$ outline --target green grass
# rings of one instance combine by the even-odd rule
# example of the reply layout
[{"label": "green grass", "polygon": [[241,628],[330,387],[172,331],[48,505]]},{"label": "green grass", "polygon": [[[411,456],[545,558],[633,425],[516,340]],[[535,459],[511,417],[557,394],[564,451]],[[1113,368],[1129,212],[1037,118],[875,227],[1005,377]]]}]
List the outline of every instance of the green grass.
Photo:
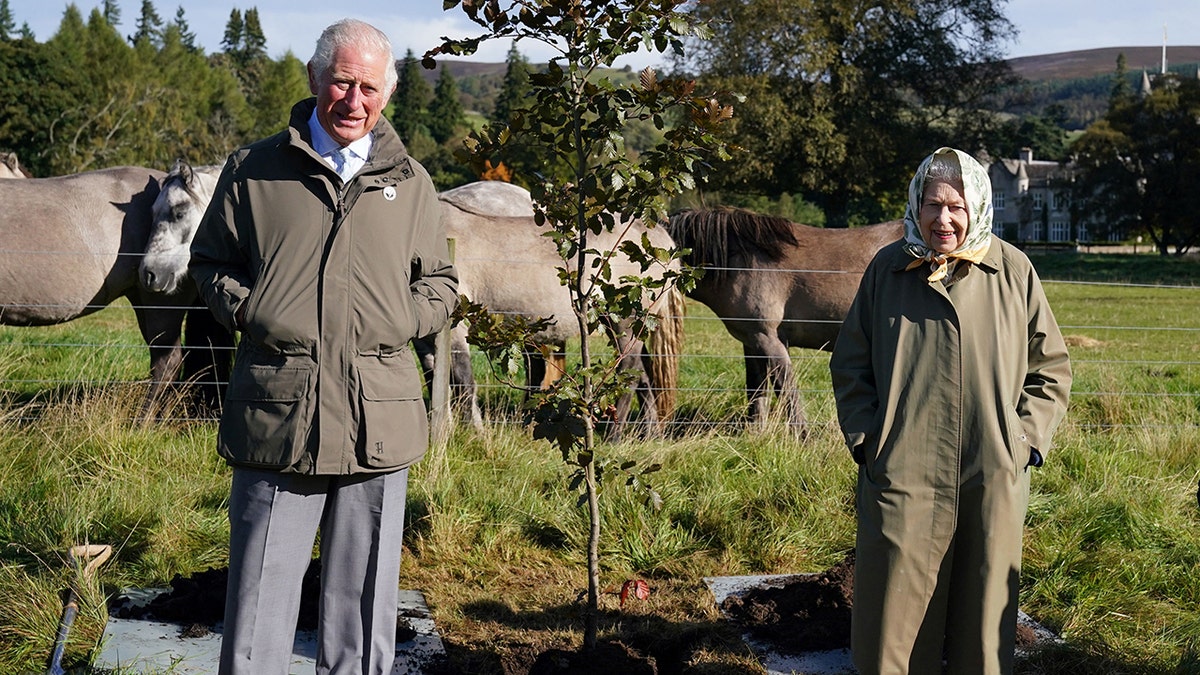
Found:
[{"label": "green grass", "polygon": [[[1035,472],[1025,543],[1022,608],[1065,638],[1062,644],[1023,661],[1021,673],[1200,673],[1200,512],[1195,497],[1200,468],[1199,289],[1062,283],[1058,279],[1159,284],[1200,278],[1197,262],[1144,256],[1045,256],[1035,257],[1063,332],[1070,338],[1076,378],[1071,409],[1045,466]],[[69,574],[63,552],[82,542],[113,544],[118,551],[85,592],[85,610],[73,629],[69,661],[84,662],[103,628],[102,600],[127,586],[162,586],[172,578],[226,563],[228,469],[216,458],[214,424],[182,421],[141,427],[133,422],[144,391],[149,362],[127,308],[115,307],[67,326],[0,330],[0,542],[0,672],[41,671],[51,644]],[[794,360],[814,432],[801,443],[778,428],[756,434],[739,428],[745,408],[740,347],[705,308],[691,304],[677,422],[667,440],[622,442],[602,449],[605,461],[663,465],[649,479],[664,501],[656,511],[611,471],[603,489],[602,633],[651,651],[684,641],[690,648],[690,673],[754,673],[756,666],[737,636],[717,615],[701,580],[703,576],[822,571],[854,545],[854,470],[835,428],[826,353],[795,351]],[[514,424],[497,424],[480,433],[462,428],[412,472],[402,584],[425,591],[458,672],[505,673],[504,665],[547,647],[576,647],[581,625],[575,598],[586,585],[582,553],[588,525],[558,454]],[[514,416],[520,398],[501,389],[485,389],[485,410],[495,418]],[[646,577],[654,590],[649,599],[619,607],[616,596],[623,580]],[[87,349],[62,344],[110,345]]]}]

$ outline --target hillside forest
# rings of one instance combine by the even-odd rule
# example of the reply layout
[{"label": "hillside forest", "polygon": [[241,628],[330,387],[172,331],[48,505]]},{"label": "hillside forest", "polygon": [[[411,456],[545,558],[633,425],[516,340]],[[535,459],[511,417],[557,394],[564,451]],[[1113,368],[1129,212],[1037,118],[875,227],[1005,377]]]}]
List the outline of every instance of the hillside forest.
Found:
[{"label": "hillside forest", "polygon": [[[1158,182],[1150,158],[1167,152],[1178,176],[1190,176],[1189,162],[1200,166],[1200,106],[1200,48],[1183,47],[1166,75],[1149,70],[1149,47],[1071,53],[1073,68],[1049,68],[1060,55],[1007,60],[1002,55],[1015,30],[1003,14],[1004,0],[888,0],[867,4],[817,0],[830,12],[800,12],[798,0],[711,0],[693,9],[713,27],[711,39],[695,42],[669,62],[670,73],[695,78],[702,87],[739,92],[743,97],[728,131],[734,158],[710,169],[708,184],[678,205],[722,203],[752,208],[816,225],[844,228],[897,217],[911,169],[933,146],[951,145],[994,157],[1014,158],[1025,147],[1039,160],[1082,161],[1072,178],[1080,205],[1102,190],[1123,196],[1105,207],[1104,217],[1128,230],[1160,227],[1163,220],[1137,187]],[[0,0],[0,89],[21,94],[0,101],[0,151],[14,151],[31,176],[61,175],[123,164],[168,168],[180,157],[196,165],[219,164],[236,147],[280,130],[292,103],[308,95],[303,55],[269,56],[257,9],[232,10],[219,50],[208,54],[198,45],[182,6],[167,19],[147,0],[136,17],[123,21],[115,2],[106,2],[86,15],[69,3],[55,34],[41,40]],[[386,114],[442,190],[479,178],[453,156],[468,132],[485,124],[502,125],[525,103],[529,75],[546,65],[529,63],[516,46],[502,64],[438,59],[434,70],[422,68],[420,53],[398,54],[399,85]],[[489,176],[519,183],[557,170],[519,137],[494,162]],[[625,131],[627,149],[635,153],[659,141],[662,134],[651,125],[631,123]],[[1172,253],[1190,245],[1196,227],[1183,215],[1172,221]],[[638,73],[612,70],[605,75],[620,86],[634,86]],[[1141,93],[1143,76],[1155,83],[1150,98]],[[954,72],[952,78],[929,78],[933,72]]]}]

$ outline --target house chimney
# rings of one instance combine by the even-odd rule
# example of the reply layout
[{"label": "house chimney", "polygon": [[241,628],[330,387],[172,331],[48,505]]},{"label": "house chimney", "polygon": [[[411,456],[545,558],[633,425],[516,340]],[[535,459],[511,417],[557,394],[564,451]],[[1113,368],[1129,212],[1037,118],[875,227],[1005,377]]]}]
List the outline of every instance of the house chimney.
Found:
[{"label": "house chimney", "polygon": [[1021,162],[1027,163],[1031,163],[1033,160],[1033,153],[1032,148],[1028,147],[1022,147],[1019,152],[1019,158]]}]

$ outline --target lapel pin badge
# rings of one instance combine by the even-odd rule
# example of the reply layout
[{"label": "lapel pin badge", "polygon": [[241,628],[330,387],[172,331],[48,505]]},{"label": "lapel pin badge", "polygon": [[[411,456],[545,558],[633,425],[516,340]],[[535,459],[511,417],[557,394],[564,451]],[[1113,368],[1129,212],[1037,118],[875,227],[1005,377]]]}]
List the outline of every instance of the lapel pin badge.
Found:
[{"label": "lapel pin badge", "polygon": [[396,189],[392,186],[388,186],[384,188],[383,193],[384,198],[388,201],[393,201],[396,197]]}]

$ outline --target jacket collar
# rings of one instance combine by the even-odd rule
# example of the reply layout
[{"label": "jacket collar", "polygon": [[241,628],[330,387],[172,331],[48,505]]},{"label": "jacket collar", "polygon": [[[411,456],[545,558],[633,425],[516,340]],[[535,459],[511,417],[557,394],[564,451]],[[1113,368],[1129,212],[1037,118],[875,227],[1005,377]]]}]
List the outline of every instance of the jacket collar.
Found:
[{"label": "jacket collar", "polygon": [[[371,133],[372,137],[371,149],[364,172],[386,171],[404,163],[409,156],[405,147],[399,136],[386,118],[381,116]],[[289,143],[324,163],[319,154],[314,148],[312,135],[308,125],[308,121],[316,107],[316,97],[311,97],[295,104],[292,108],[289,121]]]}]

